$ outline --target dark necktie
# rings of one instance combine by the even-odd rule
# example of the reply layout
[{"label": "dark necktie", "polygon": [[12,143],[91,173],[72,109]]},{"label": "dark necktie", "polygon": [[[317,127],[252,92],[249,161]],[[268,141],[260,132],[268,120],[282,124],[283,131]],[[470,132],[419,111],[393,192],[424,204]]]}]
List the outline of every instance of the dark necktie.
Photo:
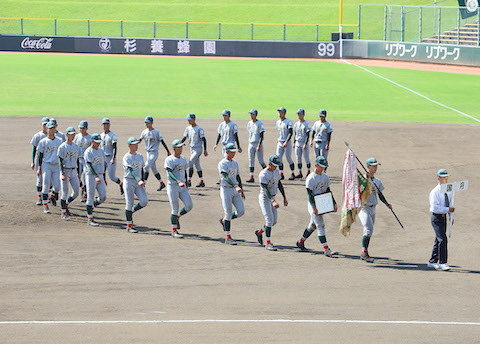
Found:
[{"label": "dark necktie", "polygon": [[449,207],[449,199],[447,193],[444,194],[445,198],[445,206],[448,207]]}]

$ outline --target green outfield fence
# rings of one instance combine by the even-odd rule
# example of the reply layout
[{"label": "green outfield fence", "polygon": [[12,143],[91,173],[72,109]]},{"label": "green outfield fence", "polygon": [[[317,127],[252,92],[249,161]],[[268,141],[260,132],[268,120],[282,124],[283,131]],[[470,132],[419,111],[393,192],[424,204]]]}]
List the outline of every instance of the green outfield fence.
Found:
[{"label": "green outfield fence", "polygon": [[[178,38],[203,39],[274,40],[305,41],[323,41],[331,39],[331,33],[338,31],[338,24],[290,24],[268,23],[229,23],[197,22],[155,21],[72,19],[33,18],[12,18],[0,17],[0,34],[11,35],[42,35],[115,37]],[[346,28],[342,31],[349,31],[356,32],[357,24],[342,24]],[[350,31],[346,29],[352,27]]]}]

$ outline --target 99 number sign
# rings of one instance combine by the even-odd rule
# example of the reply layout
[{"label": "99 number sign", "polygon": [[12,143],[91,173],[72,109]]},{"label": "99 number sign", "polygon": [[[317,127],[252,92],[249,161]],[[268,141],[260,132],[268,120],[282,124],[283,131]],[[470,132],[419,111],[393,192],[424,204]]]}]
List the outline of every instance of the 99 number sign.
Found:
[{"label": "99 number sign", "polygon": [[334,56],[335,52],[335,45],[332,43],[324,44],[326,43],[322,43],[318,44],[318,55],[322,57],[326,56],[330,57]]}]

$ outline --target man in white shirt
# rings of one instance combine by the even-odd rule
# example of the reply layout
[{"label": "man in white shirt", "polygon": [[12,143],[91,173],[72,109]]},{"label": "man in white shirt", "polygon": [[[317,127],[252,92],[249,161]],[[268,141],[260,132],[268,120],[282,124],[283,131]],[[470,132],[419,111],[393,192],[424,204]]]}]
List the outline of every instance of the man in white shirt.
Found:
[{"label": "man in white shirt", "polygon": [[448,271],[450,268],[447,263],[448,254],[447,249],[447,238],[446,234],[447,220],[447,214],[451,215],[456,210],[450,206],[452,196],[450,192],[444,193],[441,192],[441,184],[445,184],[448,183],[448,173],[445,169],[441,169],[437,172],[437,176],[439,183],[430,193],[429,197],[431,217],[431,223],[436,235],[431,257],[427,266],[439,270]]}]

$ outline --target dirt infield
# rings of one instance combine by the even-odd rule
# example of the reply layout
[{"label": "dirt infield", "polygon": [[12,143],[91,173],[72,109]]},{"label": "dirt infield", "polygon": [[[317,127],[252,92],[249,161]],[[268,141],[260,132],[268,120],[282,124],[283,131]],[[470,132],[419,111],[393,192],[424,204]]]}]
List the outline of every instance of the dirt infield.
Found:
[{"label": "dirt infield", "polygon": [[[279,210],[279,222],[273,229],[271,238],[280,251],[270,253],[256,243],[254,231],[264,224],[258,204],[259,185],[246,185],[246,216],[232,221],[232,235],[240,244],[235,247],[223,244],[223,233],[218,221],[223,214],[217,185],[219,153],[212,150],[219,120],[198,120],[206,132],[210,156],[201,160],[207,186],[203,189],[190,188],[195,208],[181,220],[183,241],[170,237],[170,208],[166,192],[156,192],[157,181],[151,177],[146,185],[150,201],[148,207],[133,215],[139,234],[127,233],[124,229],[124,201],[114,183],[108,183],[108,201],[94,211],[101,227],[93,228],[86,224],[84,204],[76,201],[70,206],[74,215],[69,223],[61,221],[58,206],[47,216],[35,202],[34,172],[30,170],[31,136],[40,129],[39,118],[3,117],[0,121],[2,147],[0,212],[3,222],[0,238],[1,266],[0,329],[3,343],[133,343],[206,343],[311,342],[321,340],[336,342],[428,343],[477,342],[480,334],[480,326],[454,324],[460,322],[479,322],[480,304],[477,294],[480,269],[478,226],[480,219],[478,208],[480,157],[477,125],[344,122],[331,121],[334,129],[329,171],[334,195],[340,200],[342,160],[346,149],[342,140],[347,140],[363,161],[374,155],[382,164],[377,175],[386,187],[385,194],[405,226],[404,232],[385,206],[378,206],[375,231],[369,251],[376,259],[372,265],[359,260],[362,232],[360,224],[355,224],[349,239],[339,233],[339,213],[325,215],[329,245],[340,253],[337,259],[325,258],[315,234],[305,243],[311,252],[299,253],[294,245],[308,222],[304,181],[284,182],[290,205]],[[457,217],[449,247],[450,272],[438,272],[425,268],[434,239],[428,212],[428,193],[436,184],[436,171],[443,167],[451,173],[451,181],[470,180],[469,190],[456,196]],[[141,119],[111,118],[113,131],[119,136],[120,158],[126,153],[126,138],[139,134],[144,127]],[[147,323],[143,321],[200,320],[362,320],[366,323],[165,322]],[[160,119],[155,122],[168,143],[181,136],[187,123],[178,119]],[[245,180],[248,176],[246,120],[231,119],[238,124],[244,153],[236,154]],[[265,156],[274,153],[274,120],[265,120],[266,132]],[[11,324],[6,321],[98,321],[84,324]],[[81,118],[58,118],[60,129],[77,124]],[[90,118],[90,133],[100,129],[100,118]],[[415,323],[411,321],[446,322],[451,324]],[[134,321],[130,323],[104,323],[100,321]],[[162,149],[158,163],[163,167],[164,153]],[[119,166],[116,173],[121,176],[123,169]]]}]

